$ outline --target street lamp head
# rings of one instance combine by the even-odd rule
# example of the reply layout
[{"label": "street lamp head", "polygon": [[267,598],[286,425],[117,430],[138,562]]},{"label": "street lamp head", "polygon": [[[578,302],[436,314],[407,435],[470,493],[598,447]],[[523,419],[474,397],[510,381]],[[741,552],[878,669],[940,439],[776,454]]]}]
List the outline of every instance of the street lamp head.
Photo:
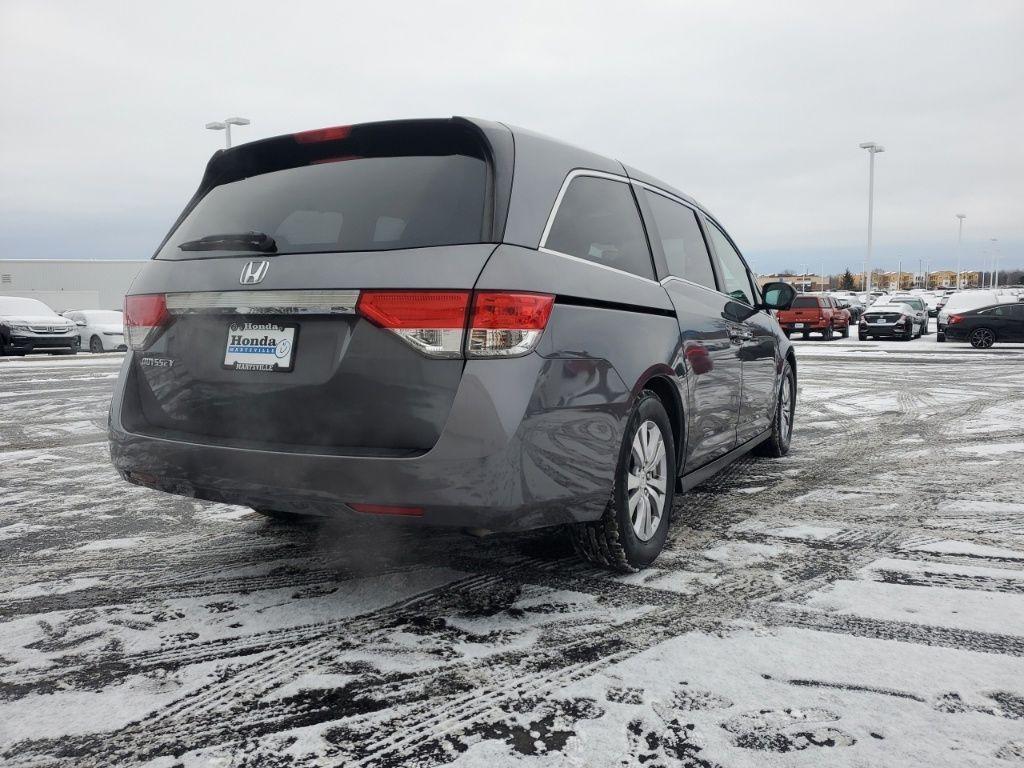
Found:
[{"label": "street lamp head", "polygon": [[251,121],[249,119],[240,117],[228,117],[224,122],[228,124],[235,125],[249,125]]},{"label": "street lamp head", "polygon": [[860,148],[869,150],[872,154],[877,153],[883,152],[885,151],[883,146],[878,144],[875,142],[866,142],[859,144]]},{"label": "street lamp head", "polygon": [[966,217],[966,215],[964,214],[956,214],[956,217],[961,220],[964,220]]},{"label": "street lamp head", "polygon": [[216,130],[225,130],[227,126],[224,122],[214,121],[215,122],[210,122],[205,125],[205,129]]}]

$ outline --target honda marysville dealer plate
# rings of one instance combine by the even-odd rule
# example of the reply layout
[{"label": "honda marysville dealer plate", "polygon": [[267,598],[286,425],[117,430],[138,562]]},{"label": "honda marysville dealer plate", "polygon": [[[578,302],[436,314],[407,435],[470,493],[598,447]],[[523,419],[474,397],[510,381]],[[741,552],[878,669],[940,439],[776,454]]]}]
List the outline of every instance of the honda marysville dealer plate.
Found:
[{"label": "honda marysville dealer plate", "polygon": [[297,325],[271,323],[246,322],[231,324],[228,329],[226,348],[223,367],[235,370],[288,372],[293,369],[294,354]]}]

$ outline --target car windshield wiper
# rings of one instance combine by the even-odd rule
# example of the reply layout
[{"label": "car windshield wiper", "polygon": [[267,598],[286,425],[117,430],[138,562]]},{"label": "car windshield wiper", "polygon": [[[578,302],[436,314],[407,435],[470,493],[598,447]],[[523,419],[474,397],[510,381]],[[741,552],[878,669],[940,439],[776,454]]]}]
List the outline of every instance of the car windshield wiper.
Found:
[{"label": "car windshield wiper", "polygon": [[186,251],[233,250],[242,250],[272,253],[277,251],[277,246],[273,237],[261,232],[250,231],[246,233],[234,234],[219,234],[206,236],[198,239],[184,242],[178,245],[179,250]]}]

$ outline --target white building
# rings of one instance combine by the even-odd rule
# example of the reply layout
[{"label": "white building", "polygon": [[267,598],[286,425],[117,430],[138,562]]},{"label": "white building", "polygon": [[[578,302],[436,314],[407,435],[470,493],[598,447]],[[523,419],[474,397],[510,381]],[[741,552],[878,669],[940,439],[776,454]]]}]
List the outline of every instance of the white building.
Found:
[{"label": "white building", "polygon": [[14,296],[34,298],[42,301],[58,313],[74,309],[122,309],[124,297],[136,275],[145,261],[99,260],[0,259],[0,296]]}]

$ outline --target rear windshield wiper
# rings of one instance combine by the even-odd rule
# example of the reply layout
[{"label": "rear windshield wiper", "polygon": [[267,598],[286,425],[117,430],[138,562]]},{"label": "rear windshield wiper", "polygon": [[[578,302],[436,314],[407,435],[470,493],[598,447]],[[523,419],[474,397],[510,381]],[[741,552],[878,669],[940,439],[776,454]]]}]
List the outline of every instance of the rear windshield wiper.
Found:
[{"label": "rear windshield wiper", "polygon": [[277,251],[277,246],[273,237],[261,232],[251,231],[247,233],[233,234],[221,234],[211,235],[179,244],[178,248],[183,251],[238,250],[256,251],[266,253],[272,253]]}]

